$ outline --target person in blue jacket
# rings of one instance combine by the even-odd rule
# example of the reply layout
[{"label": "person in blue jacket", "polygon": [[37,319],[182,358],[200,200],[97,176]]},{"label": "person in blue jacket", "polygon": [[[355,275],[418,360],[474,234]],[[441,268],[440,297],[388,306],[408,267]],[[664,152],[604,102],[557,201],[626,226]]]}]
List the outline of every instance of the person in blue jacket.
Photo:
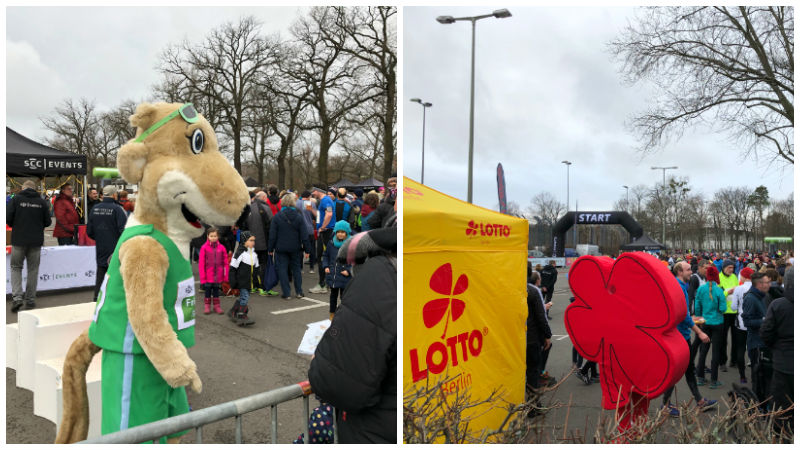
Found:
[{"label": "person in blue jacket", "polygon": [[333,237],[330,242],[326,244],[326,250],[323,256],[323,265],[326,276],[326,284],[330,289],[330,308],[329,313],[332,320],[337,307],[337,303],[347,285],[351,279],[351,267],[349,264],[337,262],[337,255],[343,243],[350,237],[351,231],[349,223],[343,219],[335,223]]},{"label": "person in blue jacket", "polygon": [[289,271],[291,271],[297,298],[302,298],[304,295],[302,287],[302,270],[303,252],[309,253],[311,249],[306,229],[305,220],[296,208],[297,198],[294,193],[287,193],[280,200],[280,211],[274,217],[270,224],[268,248],[268,252],[271,256],[275,252],[277,272],[282,292],[282,299],[290,300],[291,289],[289,278]]},{"label": "person in blue jacket", "polygon": [[115,186],[109,185],[103,188],[103,200],[95,205],[89,212],[86,231],[88,237],[96,241],[96,257],[97,273],[93,299],[96,301],[109,266],[109,262],[127,222],[127,215],[122,206],[117,203],[117,190]]},{"label": "person in blue jacket", "polygon": [[766,346],[760,336],[760,329],[766,313],[765,297],[770,287],[770,280],[764,272],[756,272],[751,276],[752,284],[750,289],[744,296],[741,315],[742,321],[747,330],[746,346],[751,365],[751,377],[753,389],[760,401],[765,400],[767,395],[767,382],[771,377],[771,373],[766,373],[765,366],[762,362],[763,357],[762,353],[766,351]]}]

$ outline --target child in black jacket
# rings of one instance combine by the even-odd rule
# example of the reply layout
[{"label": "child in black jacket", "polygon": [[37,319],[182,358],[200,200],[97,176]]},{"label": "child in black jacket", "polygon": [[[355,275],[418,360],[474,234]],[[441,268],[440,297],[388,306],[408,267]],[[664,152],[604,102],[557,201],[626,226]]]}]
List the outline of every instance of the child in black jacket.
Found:
[{"label": "child in black jacket", "polygon": [[246,231],[241,231],[241,244],[231,260],[229,274],[229,280],[232,288],[238,288],[240,291],[240,296],[227,315],[240,326],[252,325],[255,322],[247,316],[249,309],[248,304],[250,292],[261,287],[261,278],[259,274],[259,263],[258,258],[254,249],[255,243],[255,237]]}]

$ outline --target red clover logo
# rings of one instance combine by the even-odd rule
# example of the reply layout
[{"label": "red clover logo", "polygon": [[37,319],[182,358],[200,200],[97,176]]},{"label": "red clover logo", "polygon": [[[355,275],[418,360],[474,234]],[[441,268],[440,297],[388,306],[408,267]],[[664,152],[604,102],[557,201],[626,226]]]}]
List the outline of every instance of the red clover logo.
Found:
[{"label": "red clover logo", "polygon": [[464,274],[460,274],[454,286],[453,281],[452,267],[450,263],[446,263],[438,268],[431,277],[429,284],[431,289],[437,293],[446,297],[434,299],[426,303],[423,308],[423,320],[426,327],[431,328],[446,318],[446,322],[442,338],[444,340],[450,318],[455,321],[462,316],[465,308],[465,303],[463,300],[453,297],[464,293],[468,287],[468,277]]}]

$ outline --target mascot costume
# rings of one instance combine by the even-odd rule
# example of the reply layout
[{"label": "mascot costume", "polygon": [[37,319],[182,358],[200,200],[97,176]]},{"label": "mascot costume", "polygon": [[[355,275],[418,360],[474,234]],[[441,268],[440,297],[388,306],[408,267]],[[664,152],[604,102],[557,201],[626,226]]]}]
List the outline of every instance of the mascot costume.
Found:
[{"label": "mascot costume", "polygon": [[[88,431],[88,403],[85,374],[93,356],[102,348],[102,435],[185,413],[189,411],[185,385],[200,393],[202,386],[196,367],[186,349],[194,344],[195,304],[194,279],[189,257],[189,241],[204,232],[201,222],[220,226],[233,224],[243,213],[249,201],[248,191],[242,179],[221,154],[212,127],[190,104],[145,103],[138,106],[130,121],[137,129],[137,137],[120,148],[117,159],[119,172],[127,182],[140,185],[136,208],[118,242],[100,291],[91,326],[77,338],[68,351],[63,370],[63,417],[56,443],[70,443],[85,439]],[[167,437],[167,442],[176,443],[182,433]]]}]

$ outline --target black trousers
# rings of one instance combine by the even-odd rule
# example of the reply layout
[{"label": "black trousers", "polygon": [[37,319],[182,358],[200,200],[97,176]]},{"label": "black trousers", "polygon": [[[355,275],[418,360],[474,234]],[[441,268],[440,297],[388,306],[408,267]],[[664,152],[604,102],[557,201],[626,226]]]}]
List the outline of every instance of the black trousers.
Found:
[{"label": "black trousers", "polygon": [[334,230],[330,229],[318,232],[317,247],[318,271],[319,286],[325,286],[325,274],[323,264],[323,256],[325,251],[325,247],[332,238],[333,231]]},{"label": "black trousers", "polygon": [[541,352],[541,347],[540,343],[528,341],[526,348],[526,392],[531,389],[538,389],[540,377],[541,372],[540,368]]},{"label": "black trousers", "polygon": [[99,291],[104,279],[108,269],[108,266],[101,266],[97,265],[97,272],[96,283],[94,291],[94,301],[96,302],[98,297]]},{"label": "black trousers", "polygon": [[747,331],[741,330],[734,326],[732,329],[733,340],[733,344],[736,348],[735,359],[740,378],[742,379],[746,378],[745,371],[746,364],[745,359],[746,345]]},{"label": "black trousers", "polygon": [[330,307],[329,312],[334,313],[336,312],[338,300],[340,299],[343,292],[343,288],[338,288],[330,287],[330,294],[329,299]]},{"label": "black trousers", "polygon": [[[781,409],[786,409],[793,404],[793,374],[785,373],[773,369],[771,388],[772,406],[774,410]],[[776,424],[777,427],[785,426],[790,426],[793,422],[793,411],[788,411],[781,415]]]},{"label": "black trousers", "polygon": [[540,363],[540,369],[539,367],[540,374],[544,372],[549,355],[550,350],[552,349],[552,344],[551,347],[546,350],[542,350],[541,352]]},{"label": "black trousers", "polygon": [[[723,314],[724,320],[723,322],[724,328],[722,347],[723,351],[720,360],[720,364],[725,364],[729,361],[735,361],[736,357],[737,345],[733,334],[736,327],[735,325],[737,314]],[[729,341],[728,336],[730,336],[731,347],[730,348],[730,358],[727,351]]]},{"label": "black trousers", "polygon": [[[685,375],[685,379],[692,395],[695,398],[696,402],[700,402],[703,398],[700,393],[697,384],[695,373],[694,358],[697,347],[691,344],[689,338],[685,341],[690,350],[690,358]],[[675,388],[674,385],[664,392],[663,401],[663,405],[667,404]],[[699,341],[698,337],[695,341]]]},{"label": "black trousers", "polygon": [[[703,329],[706,334],[711,338],[711,381],[713,382],[718,380],[718,373],[721,356],[726,351],[723,345],[724,329],[724,324],[718,325],[705,325]],[[698,365],[697,366],[697,376],[701,378],[705,378],[706,359],[709,347],[708,345],[700,345]]]}]

